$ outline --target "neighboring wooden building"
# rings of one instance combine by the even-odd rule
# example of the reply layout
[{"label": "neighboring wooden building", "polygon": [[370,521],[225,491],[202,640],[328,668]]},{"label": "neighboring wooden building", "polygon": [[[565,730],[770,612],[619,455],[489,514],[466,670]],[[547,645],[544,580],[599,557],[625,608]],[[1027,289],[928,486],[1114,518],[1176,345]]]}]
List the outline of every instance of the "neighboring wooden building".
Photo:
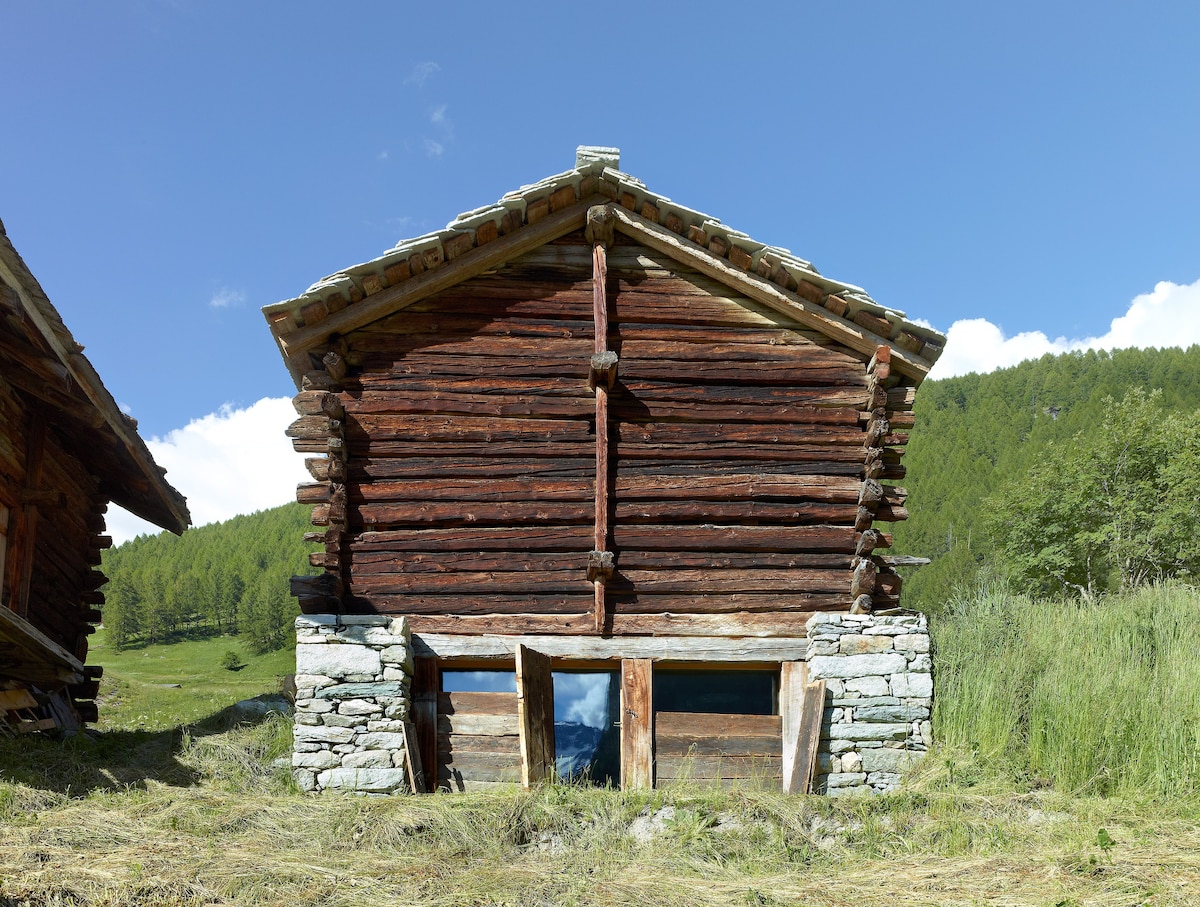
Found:
[{"label": "neighboring wooden building", "polygon": [[[263,310],[298,389],[298,419],[289,430],[315,481],[298,489],[298,500],[312,504],[319,577],[293,580],[304,613],[406,615],[415,647],[414,711],[426,766],[436,762],[441,783],[514,779],[519,751],[552,734],[551,671],[612,671],[621,696],[621,782],[638,786],[677,774],[685,753],[710,754],[700,773],[729,780],[753,764],[780,775],[780,702],[792,696],[787,663],[805,660],[805,621],[816,612],[895,608],[900,589],[887,526],[906,517],[902,460],[915,390],[940,352],[945,338],[874,302],[858,288],[822,276],[808,263],[660,196],[620,170],[614,149],[580,148],[575,169],[526,187],[367,263],[322,280],[303,295]],[[447,690],[443,674],[488,666],[516,673],[517,693]],[[538,765],[525,765],[525,780],[534,780],[554,759],[552,738]],[[723,693],[760,689],[744,709]],[[651,701],[675,701],[669,713]]]},{"label": "neighboring wooden building", "polygon": [[122,413],[0,226],[0,731],[68,728],[96,719],[95,699],[101,668],[87,665],[88,638],[101,618],[103,574],[96,569],[111,539],[104,535],[106,507],[111,500],[155,524],[180,534],[190,523],[185,501],[164,479],[131,420]]}]

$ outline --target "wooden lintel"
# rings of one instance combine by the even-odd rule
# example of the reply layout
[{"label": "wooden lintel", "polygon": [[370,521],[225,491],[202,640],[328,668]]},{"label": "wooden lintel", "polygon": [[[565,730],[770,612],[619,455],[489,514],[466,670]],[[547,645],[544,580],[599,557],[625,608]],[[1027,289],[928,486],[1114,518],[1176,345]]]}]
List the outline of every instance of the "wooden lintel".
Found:
[{"label": "wooden lintel", "polygon": [[[513,663],[517,644],[524,644],[555,658],[601,662],[612,662],[632,658],[646,658],[662,663],[686,664],[700,662],[736,664],[767,664],[804,659],[808,644],[805,636],[743,637],[688,636],[637,636],[602,638],[584,635],[461,635],[446,633],[413,633],[414,652],[418,656],[491,662]],[[797,634],[804,633],[803,619],[797,622]]]},{"label": "wooden lintel", "polygon": [[[874,356],[880,347],[889,345],[889,338],[882,337],[859,325],[832,315],[827,310],[783,289],[751,271],[745,271],[683,240],[665,228],[621,207],[613,206],[617,230],[660,252],[732,287],[764,305],[788,315],[808,327],[813,328],[865,356]],[[891,348],[891,366],[901,373],[918,381],[924,380],[932,364],[921,357],[903,350]]]}]

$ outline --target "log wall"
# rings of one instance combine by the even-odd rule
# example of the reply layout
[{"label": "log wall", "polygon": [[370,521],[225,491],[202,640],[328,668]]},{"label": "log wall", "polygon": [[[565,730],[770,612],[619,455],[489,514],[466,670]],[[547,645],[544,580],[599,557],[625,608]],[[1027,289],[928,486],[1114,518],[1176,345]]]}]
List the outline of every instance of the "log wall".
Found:
[{"label": "log wall", "polygon": [[604,634],[797,635],[812,612],[895,603],[900,581],[880,552],[891,538],[872,524],[903,519],[905,491],[885,482],[899,478],[913,391],[889,374],[886,347],[868,364],[863,357],[618,234],[607,254],[608,339],[620,363],[608,403],[611,465],[605,487],[596,489],[596,401],[587,379],[594,346],[592,250],[581,231],[334,341],[305,382],[290,433],[297,449],[309,454],[314,484],[301,487],[297,498],[312,505],[324,550],[312,556],[326,575],[294,583],[304,611],[407,613],[416,633],[594,633],[588,564],[597,492],[607,497],[614,571],[606,583]]},{"label": "log wall", "polygon": [[[5,426],[0,439],[0,503],[9,511],[4,540],[3,604],[80,662],[86,662],[89,637],[101,617],[103,575],[97,568],[102,549],[112,543],[102,533],[104,504],[98,492],[97,480],[83,464],[71,424],[47,420],[45,407],[25,399],[21,393],[0,379],[0,426]],[[95,667],[68,690],[79,717],[94,721],[95,679],[101,671]],[[36,681],[46,693],[56,685],[48,680],[45,667],[30,661],[28,651],[21,657],[30,663],[8,664],[1,679]]]}]

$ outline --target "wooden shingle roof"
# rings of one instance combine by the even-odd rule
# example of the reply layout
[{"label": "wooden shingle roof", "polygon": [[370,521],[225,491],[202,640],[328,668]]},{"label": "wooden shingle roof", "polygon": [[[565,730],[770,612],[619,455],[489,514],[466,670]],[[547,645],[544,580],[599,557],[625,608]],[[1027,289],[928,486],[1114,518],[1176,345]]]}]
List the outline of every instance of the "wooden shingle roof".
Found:
[{"label": "wooden shingle roof", "polygon": [[907,319],[904,313],[877,303],[862,288],[821,275],[812,264],[779,247],[766,245],[706,214],[691,209],[653,192],[637,178],[620,171],[618,149],[580,146],[574,168],[509,193],[494,204],[459,215],[442,230],[404,241],[379,257],[324,278],[297,297],[268,306],[263,310],[297,387],[311,367],[310,354],[320,354],[334,336],[353,330],[468,278],[497,267],[541,245],[584,226],[587,208],[609,203],[617,216],[616,229],[790,316],[869,358],[881,344],[893,347],[893,368],[917,381],[923,379],[944,348],[945,336]]},{"label": "wooden shingle roof", "polygon": [[185,498],[164,479],[164,471],[159,467],[136,429],[136,422],[122,412],[41,287],[12,244],[0,222],[0,369],[5,381],[27,397],[36,401],[73,440],[72,450],[100,480],[100,490],[108,499],[159,526],[180,534],[191,523]]}]

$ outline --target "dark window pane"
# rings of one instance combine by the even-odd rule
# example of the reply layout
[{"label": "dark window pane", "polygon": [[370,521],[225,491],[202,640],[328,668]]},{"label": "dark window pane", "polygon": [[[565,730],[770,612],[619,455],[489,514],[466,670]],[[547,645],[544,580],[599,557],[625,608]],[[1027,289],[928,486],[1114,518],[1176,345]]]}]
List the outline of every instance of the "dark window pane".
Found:
[{"label": "dark window pane", "polygon": [[655,711],[698,712],[730,714],[769,715],[776,713],[777,687],[777,674],[769,671],[671,671],[658,669],[654,672],[653,699]]}]

